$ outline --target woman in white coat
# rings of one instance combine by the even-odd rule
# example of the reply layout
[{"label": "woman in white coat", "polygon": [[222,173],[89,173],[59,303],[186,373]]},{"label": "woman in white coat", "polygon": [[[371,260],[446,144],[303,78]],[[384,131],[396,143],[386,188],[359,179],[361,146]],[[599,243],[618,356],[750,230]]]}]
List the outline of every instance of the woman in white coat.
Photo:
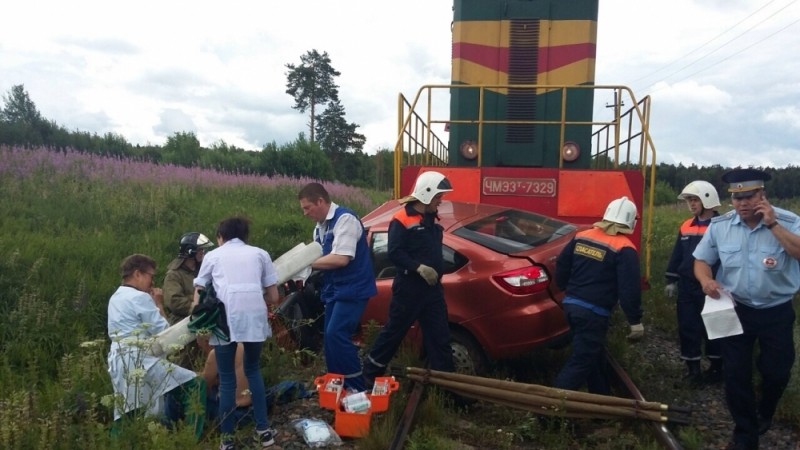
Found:
[{"label": "woman in white coat", "polygon": [[249,234],[249,221],[242,217],[232,217],[219,222],[216,234],[219,247],[206,254],[195,282],[195,305],[199,300],[199,292],[211,281],[218,297],[225,306],[230,341],[223,341],[214,335],[210,336],[210,344],[214,346],[219,376],[219,412],[221,419],[220,430],[222,435],[221,450],[233,449],[234,415],[236,394],[235,357],[238,342],[244,345],[244,371],[248,381],[256,430],[256,442],[262,447],[268,447],[274,444],[274,430],[269,428],[264,381],[260,373],[260,355],[264,341],[271,335],[267,303],[274,304],[279,300],[277,285],[278,275],[269,255],[265,250],[246,244]]},{"label": "woman in white coat", "polygon": [[[120,268],[122,283],[110,298],[108,306],[108,334],[112,342],[108,358],[108,368],[115,394],[115,420],[133,411],[142,409],[145,414],[162,415],[165,394],[181,386],[195,390],[203,390],[204,383],[194,384],[198,374],[149,353],[150,346],[155,342],[155,335],[169,326],[160,304],[162,297],[160,289],[152,287],[156,265],[154,260],[146,255],[134,254],[124,259]],[[197,436],[202,432],[203,416],[186,417],[193,421]],[[179,398],[187,398],[182,392]]]}]

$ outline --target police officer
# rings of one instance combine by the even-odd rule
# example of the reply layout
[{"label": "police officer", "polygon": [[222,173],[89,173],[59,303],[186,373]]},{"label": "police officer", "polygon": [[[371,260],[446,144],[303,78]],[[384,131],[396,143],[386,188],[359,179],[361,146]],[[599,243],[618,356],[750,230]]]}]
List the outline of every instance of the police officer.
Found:
[{"label": "police officer", "polygon": [[637,340],[643,337],[639,259],[637,249],[626,235],[633,234],[636,222],[637,208],[628,198],[622,197],[609,203],[602,220],[594,224],[593,228],[578,233],[557,257],[555,280],[557,284],[566,294],[563,304],[564,313],[572,333],[572,349],[567,361],[557,376],[554,385],[563,389],[576,390],[586,384],[589,392],[606,395],[610,393],[605,361],[605,348],[610,317],[618,299],[630,325],[629,340]]},{"label": "police officer", "polygon": [[[692,215],[681,224],[666,271],[667,284],[665,288],[666,295],[671,298],[677,293],[676,309],[680,344],[680,357],[687,364],[687,374],[684,378],[691,388],[698,386],[703,382],[714,383],[722,381],[722,362],[717,340],[708,340],[701,314],[705,300],[705,296],[700,285],[694,275],[694,259],[692,253],[702,238],[712,218],[720,214],[715,210],[720,204],[716,188],[708,182],[697,180],[688,184],[679,195],[677,199],[685,200]],[[701,373],[701,364],[702,350],[704,346],[711,366],[705,373]],[[717,264],[713,268],[716,273]]]},{"label": "police officer", "polygon": [[[764,182],[770,179],[769,174],[757,169],[734,169],[724,174],[722,180],[729,184],[734,210],[713,219],[703,238],[693,253],[695,258],[694,272],[705,294],[718,299],[721,288],[730,291],[735,302],[735,308],[744,333],[720,339],[724,368],[724,379],[727,404],[735,424],[732,441],[728,448],[737,450],[758,449],[759,435],[768,432],[779,400],[789,381],[795,354],[793,339],[794,310],[792,306],[792,298],[800,287],[800,217],[794,213],[772,206],[765,196]],[[756,364],[761,376],[761,396],[757,402],[753,386],[753,354],[756,340],[760,350]],[[712,266],[718,262],[720,266],[715,278],[712,274]]]},{"label": "police officer", "polygon": [[303,214],[316,222],[313,239],[321,244],[323,255],[311,264],[312,269],[323,271],[321,299],[325,304],[324,333],[324,343],[323,348],[328,372],[343,375],[345,387],[360,391],[365,389],[357,347],[352,341],[352,335],[356,332],[368,299],[377,293],[370,249],[367,243],[367,233],[356,212],[332,202],[326,189],[320,183],[309,183],[300,190],[298,197]]},{"label": "police officer", "polygon": [[441,278],[444,264],[442,250],[443,229],[437,222],[437,212],[444,194],[453,190],[449,180],[440,172],[428,171],[418,176],[412,193],[399,201],[405,205],[395,213],[390,223],[388,233],[388,257],[398,269],[392,285],[392,297],[387,321],[364,360],[363,373],[368,388],[373,384],[375,377],[382,375],[410,327],[415,321],[419,321],[429,367],[434,370],[450,372],[454,371],[447,313]]}]

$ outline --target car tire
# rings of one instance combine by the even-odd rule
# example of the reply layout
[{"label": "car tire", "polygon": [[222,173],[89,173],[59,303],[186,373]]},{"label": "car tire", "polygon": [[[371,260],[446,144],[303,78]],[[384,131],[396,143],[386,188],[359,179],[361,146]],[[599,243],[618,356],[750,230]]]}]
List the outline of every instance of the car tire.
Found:
[{"label": "car tire", "polygon": [[455,368],[455,372],[470,375],[481,375],[485,373],[487,366],[487,358],[482,348],[469,333],[462,330],[451,330],[451,346],[453,354],[453,360]]},{"label": "car tire", "polygon": [[320,320],[311,320],[317,316],[312,316],[304,311],[303,305],[300,304],[303,300],[303,291],[298,291],[289,294],[284,301],[288,305],[281,310],[281,319],[287,331],[289,336],[298,349],[308,349],[312,351],[317,352],[321,349]]}]

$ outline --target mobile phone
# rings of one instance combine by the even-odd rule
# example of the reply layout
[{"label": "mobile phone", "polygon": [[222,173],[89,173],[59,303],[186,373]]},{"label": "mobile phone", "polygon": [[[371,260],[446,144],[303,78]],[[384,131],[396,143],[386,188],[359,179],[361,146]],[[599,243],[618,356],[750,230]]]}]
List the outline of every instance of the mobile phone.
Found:
[{"label": "mobile phone", "polygon": [[[765,195],[763,190],[762,190],[760,191],[759,192],[759,201],[761,201],[765,200]],[[754,216],[763,217],[763,213],[760,211],[756,211]],[[760,204],[756,206],[757,208],[761,205]]]}]

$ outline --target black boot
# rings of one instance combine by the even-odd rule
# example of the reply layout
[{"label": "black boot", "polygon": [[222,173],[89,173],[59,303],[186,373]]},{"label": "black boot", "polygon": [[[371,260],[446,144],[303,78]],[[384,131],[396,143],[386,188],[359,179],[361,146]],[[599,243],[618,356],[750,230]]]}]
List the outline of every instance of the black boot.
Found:
[{"label": "black boot", "polygon": [[687,371],[682,380],[683,384],[689,387],[694,388],[699,386],[702,384],[703,378],[701,370],[701,365],[699,360],[687,360],[686,363],[687,367]]},{"label": "black boot", "polygon": [[722,358],[711,358],[710,360],[711,366],[703,373],[703,382],[707,384],[714,384],[719,383],[723,381],[723,373]]},{"label": "black boot", "polygon": [[385,368],[376,365],[371,362],[369,357],[367,357],[362,360],[362,377],[364,381],[366,390],[371,391],[374,386],[375,378],[384,374]]}]

